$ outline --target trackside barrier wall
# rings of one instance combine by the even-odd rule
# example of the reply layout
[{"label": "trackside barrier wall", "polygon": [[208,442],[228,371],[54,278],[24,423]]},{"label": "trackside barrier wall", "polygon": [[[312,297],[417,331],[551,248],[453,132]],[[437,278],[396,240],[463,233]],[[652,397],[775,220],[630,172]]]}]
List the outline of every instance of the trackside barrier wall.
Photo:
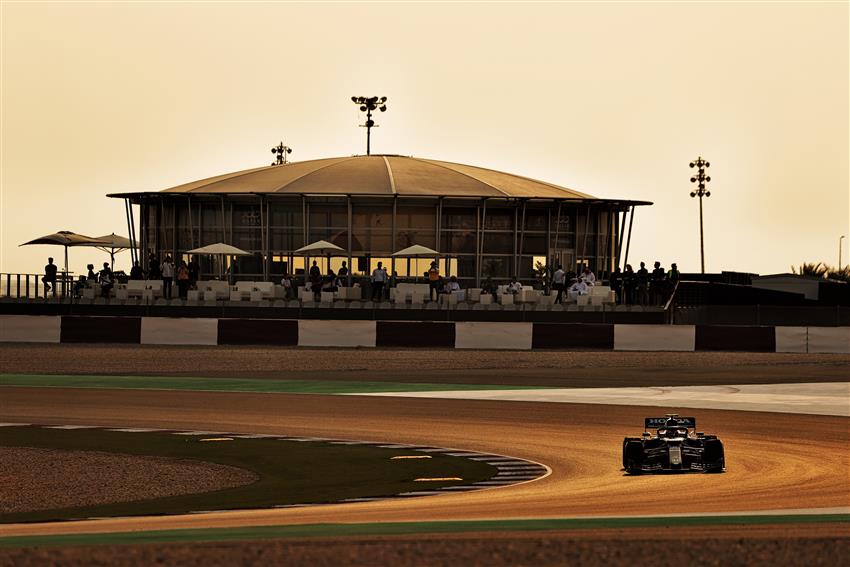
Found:
[{"label": "trackside barrier wall", "polygon": [[141,340],[141,317],[82,316],[61,316],[61,343],[110,343],[139,344]]},{"label": "trackside barrier wall", "polygon": [[451,322],[423,322],[401,321],[378,321],[376,327],[376,347],[414,347],[437,348],[454,348],[456,340],[456,333],[455,324]]},{"label": "trackside barrier wall", "polygon": [[455,322],[455,330],[456,340],[455,347],[461,349],[503,349],[528,350],[532,349],[533,323],[471,322]]},{"label": "trackside barrier wall", "polygon": [[527,350],[532,349],[591,349],[627,351],[685,351],[704,350],[764,352],[850,354],[850,327],[764,327],[742,326],[630,325],[558,323],[326,320],[88,316],[0,315],[0,342],[165,344],[188,345],[256,345],[346,347],[389,347]]},{"label": "trackside barrier wall", "polygon": [[850,327],[808,327],[808,353],[845,353],[850,354]]},{"label": "trackside barrier wall", "polygon": [[361,321],[351,320],[341,321],[319,320],[298,320],[298,346],[329,347],[376,347],[376,321]]},{"label": "trackside barrier wall", "polygon": [[24,342],[59,343],[61,336],[61,317],[55,316],[45,316],[41,317],[10,315],[2,315],[0,319],[0,342]]},{"label": "trackside barrier wall", "polygon": [[785,353],[804,353],[808,352],[808,331],[807,327],[775,327],[775,342],[776,352]]},{"label": "trackside barrier wall", "polygon": [[697,325],[695,336],[695,351],[732,351],[755,352],[776,352],[776,334],[773,327],[761,326],[737,326],[719,325],[715,326]]},{"label": "trackside barrier wall", "polygon": [[141,344],[179,345],[218,345],[218,319],[190,318],[143,317],[141,323]]},{"label": "trackside barrier wall", "polygon": [[614,325],[614,350],[637,351],[695,351],[695,326],[689,325]]}]

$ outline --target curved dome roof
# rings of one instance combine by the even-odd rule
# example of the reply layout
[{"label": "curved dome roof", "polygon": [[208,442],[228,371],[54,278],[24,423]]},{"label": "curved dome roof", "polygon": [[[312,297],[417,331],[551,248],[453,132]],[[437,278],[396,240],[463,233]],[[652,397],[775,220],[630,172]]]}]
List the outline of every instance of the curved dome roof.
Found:
[{"label": "curved dome roof", "polygon": [[467,197],[499,197],[577,199],[595,199],[592,196],[545,182],[493,170],[448,162],[392,155],[373,155],[320,159],[259,168],[226,174],[177,186],[163,191],[164,193],[221,194],[255,193],[330,195],[385,195]]}]

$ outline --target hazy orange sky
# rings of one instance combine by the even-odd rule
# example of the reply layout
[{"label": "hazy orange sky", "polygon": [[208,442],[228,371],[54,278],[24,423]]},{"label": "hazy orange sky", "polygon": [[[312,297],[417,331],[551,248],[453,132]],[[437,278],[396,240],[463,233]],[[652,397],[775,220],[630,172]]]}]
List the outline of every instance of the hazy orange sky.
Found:
[{"label": "hazy orange sky", "polygon": [[[365,133],[351,95],[387,95],[389,108],[373,132],[372,152],[411,155],[477,165],[533,177],[598,196],[654,201],[637,212],[629,262],[676,261],[683,271],[699,271],[698,203],[691,197],[689,161],[701,155],[711,160],[711,197],[706,200],[706,269],[776,273],[807,260],[837,264],[839,235],[850,235],[849,2],[607,3],[14,3],[2,2],[2,125],[0,219],[0,272],[40,272],[48,255],[62,258],[62,248],[18,245],[32,238],[63,229],[93,235],[127,232],[123,201],[104,198],[105,193],[161,189],[216,174],[270,164],[270,147],[283,139],[298,160],[365,153]],[[72,271],[109,257],[92,249],[71,249]],[[129,253],[117,257],[116,267],[129,268]],[[843,263],[850,246],[845,238]]]}]

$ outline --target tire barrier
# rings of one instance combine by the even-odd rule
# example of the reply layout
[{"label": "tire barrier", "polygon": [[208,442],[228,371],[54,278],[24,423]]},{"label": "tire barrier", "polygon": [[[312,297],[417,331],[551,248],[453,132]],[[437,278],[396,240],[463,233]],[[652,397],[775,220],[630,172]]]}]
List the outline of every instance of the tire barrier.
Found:
[{"label": "tire barrier", "polygon": [[257,345],[319,347],[385,347],[530,350],[556,349],[634,351],[718,351],[850,354],[850,327],[793,327],[702,325],[631,325],[584,323],[476,322],[449,322],[283,319],[134,317],[82,316],[40,316],[0,315],[0,343],[111,343],[177,345]]}]

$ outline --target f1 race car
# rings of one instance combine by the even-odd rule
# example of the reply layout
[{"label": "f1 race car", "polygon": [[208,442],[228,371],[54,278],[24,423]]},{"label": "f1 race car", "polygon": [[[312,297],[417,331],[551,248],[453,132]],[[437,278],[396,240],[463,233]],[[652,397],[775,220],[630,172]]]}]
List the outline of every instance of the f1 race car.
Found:
[{"label": "f1 race car", "polygon": [[[653,417],[645,418],[645,431],[640,438],[626,437],[623,442],[623,467],[627,473],[632,474],[655,472],[691,471],[706,472],[723,472],[725,468],[724,448],[722,443],[715,435],[706,435],[702,432],[696,432],[696,421],[694,417],[681,417],[676,414],[669,414],[665,417]],[[656,430],[654,434],[649,432],[650,429]]]}]

